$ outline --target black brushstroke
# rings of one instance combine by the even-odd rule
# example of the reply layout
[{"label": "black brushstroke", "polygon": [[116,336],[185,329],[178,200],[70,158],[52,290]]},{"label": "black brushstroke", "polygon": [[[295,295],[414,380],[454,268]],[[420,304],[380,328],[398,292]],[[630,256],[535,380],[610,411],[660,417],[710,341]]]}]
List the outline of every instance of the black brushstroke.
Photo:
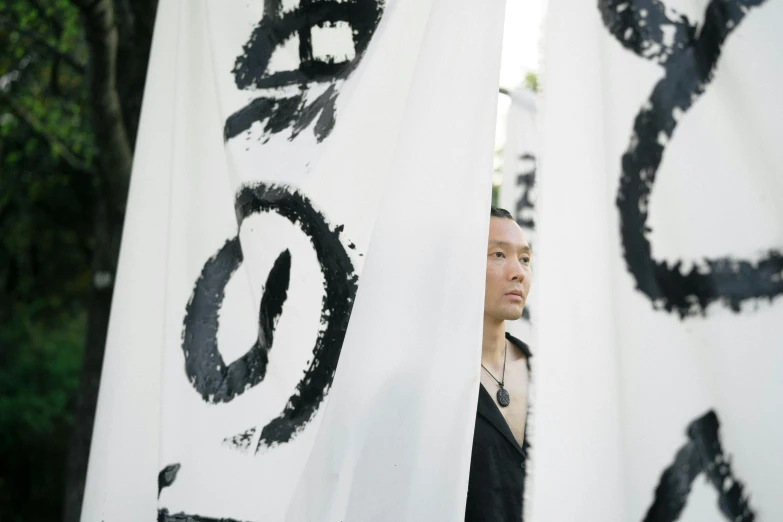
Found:
[{"label": "black brushstroke", "polygon": [[[299,95],[293,97],[283,98],[272,98],[262,97],[254,100],[228,117],[224,126],[224,142],[250,129],[253,123],[260,122],[267,118],[269,118],[263,130],[264,134],[274,134],[282,131],[289,127],[295,118],[295,110],[290,109],[291,105],[298,107],[304,100],[303,96]],[[277,114],[284,118],[273,118],[269,116]]]},{"label": "black brushstroke", "polygon": [[178,462],[167,466],[159,472],[158,479],[158,496],[159,498],[163,489],[172,485],[176,479],[176,478],[181,466]]},{"label": "black brushstroke", "polygon": [[519,157],[520,160],[533,162],[531,168],[517,175],[516,185],[522,188],[522,193],[516,204],[516,220],[519,226],[533,230],[535,229],[535,219],[534,215],[535,209],[535,203],[533,197],[533,193],[536,181],[536,170],[535,156],[526,152]]},{"label": "black brushstroke", "polygon": [[[535,155],[528,153],[524,153],[519,156],[518,160],[531,162],[530,168],[518,174],[516,180],[516,185],[522,189],[522,192],[516,203],[515,210],[515,220],[520,227],[535,231],[535,205],[534,194],[537,168]],[[525,306],[520,320],[528,322],[532,322],[530,308],[529,306]],[[533,246],[531,241],[530,246]]]},{"label": "black brushstroke", "polygon": [[159,522],[241,522],[241,521],[229,518],[216,518],[197,515],[185,514],[186,513],[169,514],[168,509],[159,509],[157,520]]},{"label": "black brushstroke", "polygon": [[252,442],[252,439],[257,429],[255,426],[245,431],[234,436],[223,438],[223,444],[243,452],[249,450]]},{"label": "black brushstroke", "polygon": [[[599,7],[604,25],[615,38],[627,49],[642,57],[664,64],[674,55],[693,45],[696,40],[696,27],[684,16],[677,16],[674,11],[667,15],[665,4],[658,0],[599,0]],[[670,27],[673,31],[672,42],[667,44],[664,40],[664,27]]]},{"label": "black brushstroke", "polygon": [[295,138],[304,130],[318,117],[313,131],[318,142],[322,141],[332,130],[335,124],[335,116],[336,108],[335,103],[339,93],[338,93],[334,84],[333,84],[311,104],[307,106],[302,105],[298,113],[298,118],[292,125],[291,139]]},{"label": "black brushstroke", "polygon": [[[323,400],[333,380],[358,283],[358,277],[340,237],[342,226],[331,229],[323,215],[314,209],[310,201],[298,192],[284,186],[260,184],[243,187],[237,195],[235,205],[239,227],[251,215],[262,212],[275,212],[300,228],[309,238],[314,249],[324,277],[324,295],[322,303],[321,326],[313,351],[312,361],[281,414],[262,429],[258,448],[288,442],[310,421]],[[217,341],[219,314],[225,295],[226,285],[243,260],[239,239],[235,237],[229,241],[205,264],[186,309],[183,332],[183,349],[186,360],[186,372],[195,389],[210,403],[227,402],[265,379],[269,351],[273,343],[274,329],[286,301],[290,274],[291,256],[288,250],[280,254],[268,276],[259,311],[259,332],[257,341],[245,355],[227,367],[223,361]],[[223,441],[242,449],[250,444],[255,427]]]},{"label": "black brushstroke", "polygon": [[197,281],[191,298],[187,305],[184,323],[182,348],[185,355],[185,371],[192,385],[201,395],[204,400],[211,403],[228,402],[262,381],[265,375],[268,361],[268,351],[272,345],[275,325],[282,311],[282,306],[286,299],[290,275],[291,258],[288,249],[279,255],[267,279],[259,310],[259,330],[256,342],[244,355],[229,365],[225,364],[218,346],[219,311],[225,297],[225,286],[244,260],[239,240],[236,236],[224,244],[217,254],[207,261]]},{"label": "black brushstroke", "polygon": [[725,519],[734,522],[752,522],[755,516],[749,505],[747,494],[743,493],[744,486],[733,475],[729,461],[724,454],[719,437],[719,421],[714,411],[710,411],[691,423],[687,430],[688,441],[677,453],[674,461],[663,473],[655,492],[654,502],[644,518],[644,522],[674,522],[680,517],[685,506],[693,484],[697,476],[704,473],[710,483],[718,493],[718,506]]},{"label": "black brushstroke", "polygon": [[263,97],[255,99],[246,106],[233,114],[227,119],[224,128],[224,140],[226,141],[250,129],[254,123],[267,120],[263,128],[263,135],[268,136],[292,128],[290,139],[294,139],[318,117],[313,131],[319,143],[329,134],[335,125],[335,103],[338,94],[333,84],[314,101],[307,106],[304,94],[283,98],[271,98]]},{"label": "black brushstroke", "polygon": [[[622,45],[642,57],[658,61],[664,68],[664,76],[655,86],[651,95],[636,117],[629,147],[622,159],[622,174],[616,202],[620,213],[622,243],[627,266],[637,283],[637,288],[651,300],[655,307],[678,313],[681,318],[702,314],[711,303],[719,301],[735,312],[739,312],[743,301],[760,298],[772,299],[783,294],[783,255],[780,250],[770,250],[757,261],[737,260],[728,257],[698,261],[688,273],[682,271],[682,261],[660,261],[653,258],[647,223],[649,201],[656,174],[662,160],[665,145],[671,139],[678,120],[675,116],[676,111],[684,113],[690,109],[712,80],[723,45],[732,31],[736,29],[750,10],[763,4],[765,0],[712,0],[706,8],[704,24],[700,31],[684,17],[669,17],[659,0],[599,0],[598,5],[607,28]],[[674,27],[673,43],[666,45],[663,39],[664,26]]]},{"label": "black brushstroke", "polygon": [[283,305],[286,299],[290,280],[291,258],[290,252],[287,248],[278,257],[269,273],[266,283],[265,290],[260,303],[259,322],[260,327],[259,336],[259,344],[266,346],[268,350],[272,345],[275,327],[282,312]]},{"label": "black brushstroke", "polygon": [[[343,0],[300,1],[300,6],[284,14],[280,2],[266,0],[263,18],[252,32],[249,40],[243,47],[243,54],[237,58],[233,71],[236,85],[239,89],[256,88],[277,88],[289,85],[298,85],[314,82],[328,82],[348,76],[361,60],[380,20],[383,10],[383,2],[378,0]],[[312,28],[333,24],[344,21],[351,27],[355,53],[353,59],[337,62],[315,58],[310,37]],[[300,66],[296,70],[271,73],[267,71],[273,53],[295,34],[299,36],[299,48]]]},{"label": "black brushstroke", "polygon": [[324,277],[324,294],[322,305],[321,323],[324,328],[319,332],[313,351],[313,359],[280,416],[272,420],[262,429],[258,448],[288,442],[311,420],[323,400],[334,377],[358,284],[358,277],[340,237],[341,225],[331,230],[326,220],[301,193],[290,190],[286,187],[260,183],[242,188],[236,199],[237,218],[240,223],[253,213],[274,211],[300,227],[312,243]]},{"label": "black brushstroke", "polygon": [[702,471],[701,462],[697,451],[693,443],[689,442],[677,452],[674,462],[664,471],[655,492],[654,502],[647,512],[644,522],[660,522],[677,520],[685,507],[694,480]]},{"label": "black brushstroke", "polygon": [[[192,515],[183,513],[173,514],[169,514],[168,509],[159,509],[157,518],[158,522],[241,522],[237,520],[226,518],[215,518],[205,517],[198,515]],[[179,470],[181,466],[179,463],[170,465],[161,470],[158,476],[158,488],[159,490],[158,497],[160,497],[160,492],[165,488],[171,486],[176,479]]]},{"label": "black brushstroke", "polygon": [[[380,21],[384,7],[383,0],[324,0],[320,1],[302,0],[297,8],[284,13],[280,0],[266,0],[263,18],[252,32],[232,70],[238,89],[278,89],[282,87],[298,85],[302,91],[298,95],[280,98],[262,96],[253,100],[246,106],[229,116],[224,127],[224,137],[226,141],[250,129],[253,123],[268,120],[263,129],[264,139],[290,128],[292,132],[288,140],[293,140],[317,118],[314,133],[318,143],[331,133],[335,123],[335,102],[339,94],[335,82],[346,79],[359,64]],[[325,60],[316,58],[313,51],[311,30],[315,27],[334,24],[345,21],[351,28],[354,47],[353,59],[336,62],[332,56]],[[297,69],[270,73],[268,67],[274,51],[282,46],[294,35],[298,35],[300,65]],[[306,86],[311,83],[332,83],[312,104],[306,101]]]}]

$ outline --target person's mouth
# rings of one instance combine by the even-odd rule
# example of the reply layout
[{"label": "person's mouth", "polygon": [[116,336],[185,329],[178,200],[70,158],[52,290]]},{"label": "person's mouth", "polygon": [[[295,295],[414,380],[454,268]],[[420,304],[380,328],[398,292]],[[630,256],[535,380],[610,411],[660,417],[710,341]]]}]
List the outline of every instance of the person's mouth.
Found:
[{"label": "person's mouth", "polygon": [[514,290],[512,291],[505,294],[505,295],[515,301],[524,301],[525,298],[523,293],[519,290]]}]

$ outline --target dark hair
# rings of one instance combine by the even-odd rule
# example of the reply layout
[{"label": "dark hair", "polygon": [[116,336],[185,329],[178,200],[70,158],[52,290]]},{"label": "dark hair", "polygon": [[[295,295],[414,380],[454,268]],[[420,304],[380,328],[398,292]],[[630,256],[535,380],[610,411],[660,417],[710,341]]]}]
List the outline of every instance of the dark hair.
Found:
[{"label": "dark hair", "polygon": [[510,212],[504,209],[499,207],[491,206],[490,217],[495,217],[509,219],[513,220],[514,219]]}]

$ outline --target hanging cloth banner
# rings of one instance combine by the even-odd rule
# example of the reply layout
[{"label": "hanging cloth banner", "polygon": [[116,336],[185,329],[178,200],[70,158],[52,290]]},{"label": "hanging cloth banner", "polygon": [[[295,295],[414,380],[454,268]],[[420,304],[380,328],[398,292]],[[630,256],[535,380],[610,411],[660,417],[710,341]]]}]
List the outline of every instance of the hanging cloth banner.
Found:
[{"label": "hanging cloth banner", "polygon": [[484,273],[494,124],[504,7],[503,1],[417,0],[280,1],[160,0],[110,324],[82,516],[82,521],[280,521],[453,520],[463,517],[479,376]]},{"label": "hanging cloth banner", "polygon": [[[536,189],[538,138],[537,117],[537,95],[527,88],[519,87],[510,93],[511,103],[507,114],[506,131],[506,140],[503,152],[502,183],[500,190],[500,206],[510,212],[524,232],[528,242],[534,247],[536,240]],[[531,289],[523,315],[521,319],[507,324],[507,330],[513,335],[527,342],[532,343],[533,316],[535,307],[535,284]]]},{"label": "hanging cloth banner", "polygon": [[537,282],[537,382],[536,477],[532,520],[654,521],[783,520],[783,441],[783,334],[783,147],[783,106],[780,99],[783,4],[770,0],[651,1],[647,0],[578,2],[550,1],[546,29]]},{"label": "hanging cloth banner", "polygon": [[[503,152],[502,183],[500,190],[500,206],[510,212],[523,231],[527,240],[534,252],[536,247],[536,185],[539,132],[537,126],[537,94],[524,87],[519,87],[510,93],[511,103],[507,114],[506,129],[506,139]],[[536,291],[534,283],[528,296],[522,317],[515,321],[506,322],[506,331],[534,347],[533,342],[535,331],[534,323]],[[535,475],[535,451],[529,446],[526,458],[526,466],[529,471],[526,475],[524,510],[524,520],[529,520],[530,515],[532,486]],[[535,435],[535,361],[531,359],[531,379],[528,385],[528,404],[530,404],[526,424],[526,436],[530,441]],[[534,253],[533,278],[535,282],[536,265]]]}]

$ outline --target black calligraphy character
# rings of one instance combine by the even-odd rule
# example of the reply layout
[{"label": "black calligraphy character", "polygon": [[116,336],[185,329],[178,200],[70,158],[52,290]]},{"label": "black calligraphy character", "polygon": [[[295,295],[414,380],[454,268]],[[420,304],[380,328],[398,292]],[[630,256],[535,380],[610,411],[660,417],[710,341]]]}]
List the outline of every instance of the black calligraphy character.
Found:
[{"label": "black calligraphy character", "polygon": [[[314,134],[319,142],[329,135],[335,123],[335,102],[339,94],[340,80],[345,80],[359,64],[380,21],[384,5],[383,0],[300,0],[299,6],[284,13],[281,0],[264,0],[264,17],[255,28],[236,61],[232,72],[238,89],[279,89],[289,86],[299,86],[300,93],[290,96],[277,97],[261,96],[231,115],[225,122],[224,137],[227,141],[248,130],[255,122],[266,122],[262,133],[267,140],[271,135],[291,128],[291,141],[315,121]],[[312,29],[342,22],[351,27],[354,52],[353,58],[336,62],[333,57],[320,58],[313,48]],[[293,70],[270,72],[269,67],[273,52],[295,36],[299,39],[299,67]],[[308,104],[307,86],[315,83],[329,86]]]},{"label": "black calligraphy character", "polygon": [[[770,250],[757,261],[737,260],[727,257],[699,262],[687,273],[681,271],[681,261],[670,262],[653,259],[647,223],[650,196],[666,145],[672,137],[678,121],[678,114],[687,112],[711,82],[725,41],[751,10],[763,4],[766,0],[711,0],[706,9],[704,23],[700,30],[684,16],[669,15],[661,0],[599,0],[598,5],[604,24],[611,34],[627,49],[644,58],[654,61],[664,68],[664,76],[654,87],[650,97],[636,116],[629,147],[622,157],[622,173],[616,202],[620,213],[622,243],[627,266],[636,281],[638,287],[657,307],[676,312],[683,318],[704,312],[711,303],[718,301],[739,313],[741,302],[756,298],[775,298],[783,293],[783,254],[778,250]],[[670,34],[668,39],[663,37],[667,30]]]},{"label": "black calligraphy character", "polygon": [[[316,254],[324,279],[324,294],[320,330],[314,347],[312,361],[281,414],[262,428],[258,447],[289,442],[311,420],[326,395],[334,376],[358,283],[358,277],[340,237],[343,226],[331,228],[322,214],[315,210],[309,200],[301,194],[286,187],[259,183],[242,189],[236,197],[236,209],[239,226],[248,216],[261,212],[274,212],[298,226],[308,236]],[[182,348],[185,355],[185,371],[192,385],[205,401],[212,403],[228,402],[264,380],[268,362],[268,352],[273,345],[275,327],[286,300],[290,276],[291,254],[287,249],[279,255],[268,277],[260,304],[258,337],[253,346],[240,358],[228,365],[224,362],[218,346],[219,313],[225,296],[225,287],[243,261],[242,249],[237,236],[228,241],[205,263],[186,308]],[[248,445],[255,429],[231,439],[240,447]]]},{"label": "black calligraphy character", "polygon": [[695,478],[703,473],[718,493],[718,507],[726,520],[734,522],[752,522],[754,517],[742,484],[734,477],[729,460],[724,454],[719,437],[719,424],[718,417],[712,410],[691,423],[687,430],[688,442],[678,451],[672,464],[664,470],[655,492],[654,501],[644,518],[644,522],[673,522],[680,518]]},{"label": "black calligraphy character", "polygon": [[526,228],[531,230],[535,230],[535,216],[534,218],[535,205],[533,195],[536,179],[536,171],[535,156],[526,152],[519,157],[520,160],[531,162],[531,168],[517,175],[516,185],[522,188],[522,192],[516,204],[516,220],[520,227]]},{"label": "black calligraphy character", "polygon": [[[535,203],[534,194],[536,179],[536,159],[534,155],[529,153],[524,153],[519,156],[519,160],[531,163],[529,168],[517,175],[516,181],[516,185],[522,189],[522,193],[517,200],[515,209],[516,213],[515,217],[517,223],[520,227],[533,231],[535,228]],[[529,322],[531,318],[530,306],[525,306],[521,319]]]}]

